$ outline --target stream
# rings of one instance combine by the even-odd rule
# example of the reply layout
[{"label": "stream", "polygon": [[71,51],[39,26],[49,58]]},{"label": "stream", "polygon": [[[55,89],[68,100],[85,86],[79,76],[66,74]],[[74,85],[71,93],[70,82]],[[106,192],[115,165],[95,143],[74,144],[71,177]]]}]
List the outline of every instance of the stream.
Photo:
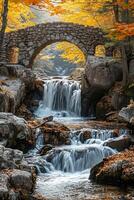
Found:
[{"label": "stream", "polygon": [[[50,77],[50,79],[45,81],[44,86],[44,97],[35,113],[34,113],[37,118],[41,118],[46,116],[53,115],[54,116],[54,120],[63,123],[70,128],[70,145],[58,146],[48,152],[46,155],[42,156],[39,155],[37,149],[41,149],[45,145],[43,142],[43,136],[40,131],[40,129],[37,129],[37,134],[36,147],[28,152],[29,157],[28,161],[35,164],[37,168],[38,172],[36,187],[34,193],[38,193],[44,197],[48,200],[89,200],[112,199],[119,199],[123,200],[125,195],[131,191],[125,191],[118,187],[97,185],[89,180],[90,170],[91,168],[100,162],[106,157],[117,153],[117,150],[104,145],[105,142],[113,139],[112,129],[100,128],[102,129],[89,128],[85,126],[87,119],[83,119],[80,115],[81,111],[81,91],[79,82],[67,79],[67,77]],[[83,131],[90,131],[92,138],[84,140],[83,137]],[[119,138],[126,134],[126,130],[120,129]],[[77,127],[81,124],[80,128]],[[74,124],[74,126],[70,126]],[[77,128],[76,130],[75,125]]]}]

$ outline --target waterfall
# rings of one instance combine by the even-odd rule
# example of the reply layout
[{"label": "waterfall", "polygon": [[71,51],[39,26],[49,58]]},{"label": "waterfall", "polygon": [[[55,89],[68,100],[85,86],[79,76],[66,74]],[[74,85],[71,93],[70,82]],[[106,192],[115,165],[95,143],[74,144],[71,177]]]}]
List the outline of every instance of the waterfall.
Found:
[{"label": "waterfall", "polygon": [[81,93],[80,84],[78,81],[68,80],[64,78],[62,79],[54,79],[46,80],[44,84],[44,97],[42,102],[41,102],[39,107],[35,114],[39,116],[43,114],[42,113],[47,115],[51,114],[55,116],[65,117],[68,116],[73,116],[78,117],[76,116],[81,116]]},{"label": "waterfall", "polygon": [[59,170],[65,172],[71,172],[71,173],[83,171],[91,168],[97,164],[101,161],[106,157],[111,155],[115,153],[115,151],[108,147],[104,147],[100,145],[96,144],[90,144],[85,145],[73,146],[70,148],[71,147],[66,147],[53,150],[47,155],[46,160],[51,163],[55,170]]},{"label": "waterfall", "polygon": [[[72,131],[70,133],[70,137],[71,145],[67,145],[59,147],[56,147],[50,151],[49,151],[47,155],[43,156],[39,156],[36,163],[38,167],[37,166],[39,172],[46,173],[55,172],[53,171],[71,172],[69,173],[81,172],[87,169],[91,168],[100,162],[106,157],[112,155],[117,152],[117,151],[110,148],[111,147],[103,146],[104,142],[108,139],[112,138],[112,130],[108,130],[106,129],[102,130],[89,129],[80,129],[82,130]],[[82,139],[81,135],[85,132],[83,131],[88,131],[90,130],[91,136],[91,138],[84,141],[80,140]],[[39,141],[40,137],[36,140],[40,143]]]}]

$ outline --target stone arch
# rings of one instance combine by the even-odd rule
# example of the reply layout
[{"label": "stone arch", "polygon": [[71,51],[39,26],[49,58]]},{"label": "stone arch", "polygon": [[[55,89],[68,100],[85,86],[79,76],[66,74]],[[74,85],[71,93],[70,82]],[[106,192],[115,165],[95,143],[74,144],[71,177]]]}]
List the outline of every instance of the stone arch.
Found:
[{"label": "stone arch", "polygon": [[54,43],[61,42],[67,42],[73,44],[80,49],[83,53],[85,57],[85,60],[87,60],[88,53],[87,52],[83,44],[82,43],[78,43],[78,42],[77,38],[73,38],[73,37],[70,38],[69,36],[65,37],[65,35],[63,38],[63,35],[61,40],[61,38],[57,39],[57,38],[52,40],[51,38],[50,40],[43,42],[45,43],[41,42],[44,44],[38,45],[38,46],[33,52],[31,56],[30,55],[29,64],[29,68],[32,68],[33,63],[37,55],[45,48],[50,45]]},{"label": "stone arch", "polygon": [[[51,44],[55,42],[66,41],[72,43],[82,50],[82,51],[87,59],[88,54],[89,55],[94,55],[95,51],[95,47],[100,44],[105,44],[106,40],[105,36],[102,30],[99,28],[87,26],[71,23],[58,22],[54,22],[52,23],[38,24],[38,25],[30,27],[16,31],[8,33],[5,34],[5,52],[7,52],[8,52],[9,48],[13,46],[14,46],[18,47],[20,51],[19,58],[19,64],[21,64],[27,67],[31,66],[32,61],[39,51],[47,46],[47,45]],[[6,53],[5,58],[8,63],[8,57],[7,53]]]}]

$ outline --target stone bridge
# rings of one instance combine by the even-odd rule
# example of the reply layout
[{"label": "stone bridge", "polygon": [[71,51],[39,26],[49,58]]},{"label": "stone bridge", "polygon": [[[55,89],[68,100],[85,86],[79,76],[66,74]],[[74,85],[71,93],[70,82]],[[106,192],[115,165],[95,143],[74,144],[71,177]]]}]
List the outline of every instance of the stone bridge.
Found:
[{"label": "stone bridge", "polygon": [[[94,55],[95,51],[95,47],[98,45],[103,45],[105,42],[104,34],[100,28],[98,28],[76,24],[71,23],[53,22],[55,23],[50,23],[35,25],[37,26],[30,27],[13,32],[7,33],[5,36],[5,42],[4,44],[5,48],[5,52],[8,52],[9,52],[10,48],[14,47],[18,47],[20,51],[19,56],[19,63],[24,65],[28,67],[32,67],[33,62],[35,58],[43,48],[47,47],[46,46],[56,42],[63,41],[67,41],[74,44],[81,49],[85,56],[86,57],[89,55]],[[8,53],[6,54],[6,58],[8,61]]]}]

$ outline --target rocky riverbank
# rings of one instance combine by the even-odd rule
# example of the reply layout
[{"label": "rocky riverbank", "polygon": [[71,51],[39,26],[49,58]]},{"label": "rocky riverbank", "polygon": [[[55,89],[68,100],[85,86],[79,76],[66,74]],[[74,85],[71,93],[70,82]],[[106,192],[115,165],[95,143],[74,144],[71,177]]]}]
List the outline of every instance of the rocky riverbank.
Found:
[{"label": "rocky riverbank", "polygon": [[[42,124],[44,119],[36,119],[32,112],[39,106],[39,102],[43,99],[43,81],[35,77],[31,70],[27,69],[20,65],[0,65],[0,72],[1,79],[0,86],[0,158],[0,199],[5,200],[27,200],[32,199],[36,200],[45,198],[37,194],[32,195],[36,181],[37,166],[35,166],[35,160],[28,162],[28,160],[24,154],[30,150],[36,148],[37,160],[39,158],[42,169],[45,164],[46,172],[52,163],[43,163],[43,167],[42,166],[42,161],[47,155],[48,161],[53,161],[55,154],[60,161],[61,161],[61,169],[65,164],[65,172],[68,168],[68,163],[70,163],[70,157],[74,153],[76,163],[78,158],[81,158],[81,163],[84,162],[82,170],[84,170],[91,158],[97,157],[99,161],[104,160],[99,164],[91,169],[91,179],[99,183],[117,185],[122,184],[129,185],[133,185],[134,179],[133,170],[134,172],[134,162],[133,158],[134,148],[130,148],[134,143],[133,129],[134,108],[133,103],[127,106],[128,101],[124,101],[120,93],[121,85],[119,81],[122,76],[122,73],[120,63],[113,60],[108,60],[104,62],[104,59],[99,59],[99,63],[97,62],[93,64],[91,63],[90,69],[86,66],[86,74],[88,79],[84,80],[86,90],[91,98],[87,99],[87,103],[90,108],[85,110],[89,113],[95,105],[96,106],[96,113],[103,114],[104,121],[88,120],[70,121],[63,124],[53,121]],[[35,145],[41,134],[42,136],[41,141],[43,145],[39,148]],[[103,153],[110,155],[109,152],[116,153],[118,154],[106,158],[103,160]],[[101,91],[100,97],[96,100],[96,92]],[[112,92],[119,93],[114,99],[115,95],[111,96]],[[77,166],[71,161],[70,166],[74,165],[77,170]],[[102,86],[97,89],[95,88],[98,84]],[[94,105],[89,105],[89,99]],[[86,157],[87,153],[90,155],[90,159]],[[115,106],[115,99],[119,100]],[[57,167],[60,163],[56,159]],[[108,92],[108,97],[103,93]],[[89,149],[86,149],[86,145],[89,145]],[[107,82],[104,78],[108,76]],[[80,143],[82,149],[78,148]],[[75,148],[71,147],[72,142]],[[83,147],[85,144],[85,149],[83,152]],[[88,81],[88,87],[86,83],[85,81]],[[125,104],[127,107],[122,108]],[[62,155],[58,157],[58,153]],[[86,159],[82,162],[82,158]]]},{"label": "rocky riverbank", "polygon": [[36,170],[35,166],[31,165],[30,166],[24,158],[23,153],[23,152],[16,149],[6,148],[4,146],[0,145],[0,199],[5,200],[11,200],[16,199],[14,200],[23,199],[30,199],[31,194],[34,188],[34,186],[36,179]]},{"label": "rocky riverbank", "polygon": [[126,187],[126,186],[130,185],[134,186],[134,147],[131,148],[115,155],[109,157],[105,159],[100,163],[91,169],[90,176],[89,178],[98,183],[105,184],[117,185]]}]

